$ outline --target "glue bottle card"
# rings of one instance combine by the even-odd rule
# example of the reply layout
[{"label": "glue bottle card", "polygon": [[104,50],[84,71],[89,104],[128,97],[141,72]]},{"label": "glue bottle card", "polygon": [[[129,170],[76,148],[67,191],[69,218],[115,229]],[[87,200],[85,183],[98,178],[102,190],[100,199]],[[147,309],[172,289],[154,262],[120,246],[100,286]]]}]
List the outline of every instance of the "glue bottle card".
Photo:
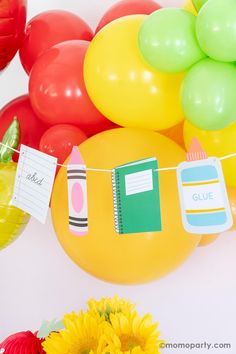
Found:
[{"label": "glue bottle card", "polygon": [[216,158],[209,158],[207,159],[190,162],[184,162],[180,164],[177,170],[177,176],[183,224],[186,231],[195,234],[207,234],[220,233],[231,228],[233,224],[232,216],[221,165],[220,161]]}]

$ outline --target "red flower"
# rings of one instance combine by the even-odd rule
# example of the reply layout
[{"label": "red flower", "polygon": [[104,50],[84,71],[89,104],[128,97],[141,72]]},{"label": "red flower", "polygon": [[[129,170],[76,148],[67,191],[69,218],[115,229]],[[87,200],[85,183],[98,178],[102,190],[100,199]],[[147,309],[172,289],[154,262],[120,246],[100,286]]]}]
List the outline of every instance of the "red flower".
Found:
[{"label": "red flower", "polygon": [[0,350],[5,348],[4,354],[45,354],[45,353],[41,345],[42,341],[42,340],[38,339],[32,332],[28,331],[24,332],[22,332],[11,335],[0,344]]}]

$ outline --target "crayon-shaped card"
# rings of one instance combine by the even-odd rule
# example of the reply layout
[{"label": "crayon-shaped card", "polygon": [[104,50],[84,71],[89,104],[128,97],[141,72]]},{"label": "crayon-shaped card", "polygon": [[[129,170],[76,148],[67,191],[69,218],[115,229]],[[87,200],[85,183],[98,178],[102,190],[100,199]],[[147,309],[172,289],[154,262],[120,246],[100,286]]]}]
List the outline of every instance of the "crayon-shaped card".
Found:
[{"label": "crayon-shaped card", "polygon": [[73,147],[71,155],[67,169],[68,189],[69,220],[69,227],[72,234],[79,236],[85,236],[88,232],[88,213],[87,190],[86,167],[78,147]]},{"label": "crayon-shaped card", "polygon": [[233,221],[229,202],[228,198],[221,164],[218,158],[206,158],[202,160],[181,163],[177,170],[177,175],[179,192],[183,224],[186,231],[195,234],[211,234],[223,232],[231,228]]}]

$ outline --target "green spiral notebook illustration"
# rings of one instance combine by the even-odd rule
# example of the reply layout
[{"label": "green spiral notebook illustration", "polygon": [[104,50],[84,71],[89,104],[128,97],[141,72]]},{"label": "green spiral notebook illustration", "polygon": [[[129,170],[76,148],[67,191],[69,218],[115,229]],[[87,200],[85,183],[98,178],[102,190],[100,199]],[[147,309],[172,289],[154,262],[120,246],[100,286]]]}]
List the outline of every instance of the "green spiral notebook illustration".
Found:
[{"label": "green spiral notebook illustration", "polygon": [[113,169],[112,173],[113,195],[114,204],[115,226],[116,232],[120,234],[126,234],[161,231],[162,229],[161,219],[160,200],[158,170],[158,164],[156,158],[148,158],[150,159],[141,160],[126,164]]}]

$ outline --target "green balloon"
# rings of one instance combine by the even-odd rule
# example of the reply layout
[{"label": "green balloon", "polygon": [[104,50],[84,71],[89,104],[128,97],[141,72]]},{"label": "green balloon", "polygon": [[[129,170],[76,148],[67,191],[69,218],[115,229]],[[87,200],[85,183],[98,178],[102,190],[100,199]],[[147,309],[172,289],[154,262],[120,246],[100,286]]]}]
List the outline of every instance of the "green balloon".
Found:
[{"label": "green balloon", "polygon": [[192,0],[194,6],[197,11],[199,11],[202,7],[208,0]]},{"label": "green balloon", "polygon": [[184,111],[186,118],[194,125],[201,129],[208,130],[219,130],[225,128],[236,120],[236,101],[235,97],[236,81],[236,67],[234,64],[218,62],[208,58],[197,63],[189,72],[184,80],[181,92],[181,98]]},{"label": "green balloon", "polygon": [[200,60],[205,57],[205,55],[200,48],[197,41],[195,31],[196,17],[186,10],[174,8],[167,8],[159,10],[148,16],[141,27],[139,35],[139,43],[141,52],[146,61],[152,66],[158,70],[164,72],[175,73],[184,71]]},{"label": "green balloon", "polygon": [[210,57],[216,60],[227,62],[231,62],[236,61],[236,0],[209,0],[200,11],[197,17],[196,30],[199,43],[203,51]]}]

